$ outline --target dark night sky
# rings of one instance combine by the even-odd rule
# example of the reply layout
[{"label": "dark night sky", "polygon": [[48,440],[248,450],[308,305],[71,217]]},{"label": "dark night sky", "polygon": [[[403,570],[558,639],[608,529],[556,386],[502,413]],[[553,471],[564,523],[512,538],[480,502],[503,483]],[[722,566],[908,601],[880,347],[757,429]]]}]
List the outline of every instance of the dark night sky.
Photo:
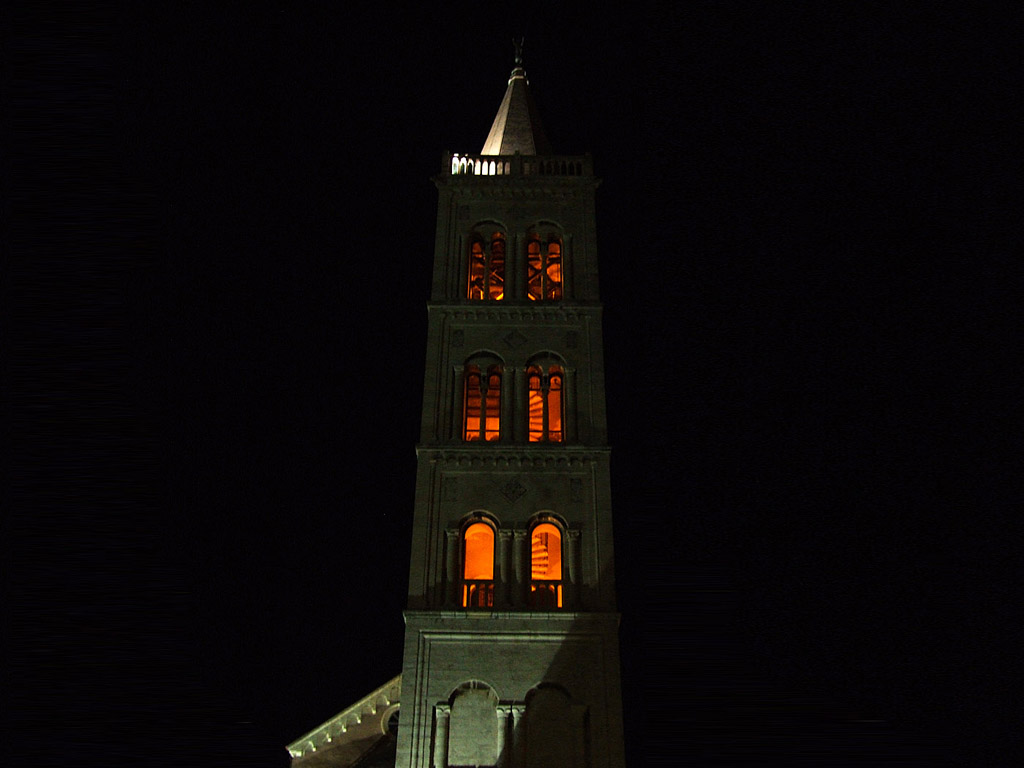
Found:
[{"label": "dark night sky", "polygon": [[[399,672],[436,198],[432,182],[445,150],[478,152],[505,88],[515,25],[527,36],[526,70],[555,151],[592,153],[598,175],[598,237],[605,324],[628,762],[650,764],[728,765],[768,765],[824,721],[882,720],[847,728],[882,731],[903,749],[939,749],[954,764],[1004,765],[1019,748],[1019,640],[1008,627],[1019,612],[1010,597],[1019,531],[1019,466],[1009,458],[1018,394],[999,374],[1016,350],[1013,297],[1022,275],[995,198],[1011,174],[1001,155],[1012,134],[989,120],[1016,89],[1009,59],[964,7],[956,11],[706,2],[604,15],[492,10],[467,15],[425,8],[409,13],[256,3],[215,10],[199,4],[127,8],[120,22],[117,94],[125,174],[142,204],[138,259],[126,271],[124,316],[131,352],[123,396],[155,468],[138,490],[143,546],[136,565],[155,597],[137,664],[119,692],[130,713],[121,749],[172,747],[195,765],[285,765],[284,745]],[[788,706],[797,712],[773,754],[774,718]]]}]

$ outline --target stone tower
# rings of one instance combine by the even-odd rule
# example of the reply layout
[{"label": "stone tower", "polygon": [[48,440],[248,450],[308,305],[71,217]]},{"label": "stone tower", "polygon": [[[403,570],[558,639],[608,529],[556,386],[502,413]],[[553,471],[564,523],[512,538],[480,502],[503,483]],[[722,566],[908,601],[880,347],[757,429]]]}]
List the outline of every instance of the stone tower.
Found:
[{"label": "stone tower", "polygon": [[620,768],[624,763],[603,360],[595,230],[595,179],[590,157],[554,155],[540,125],[519,53],[487,141],[479,155],[450,154],[435,180],[439,195],[432,290],[428,311],[427,358],[417,476],[396,765],[400,768],[441,768],[461,766]]}]

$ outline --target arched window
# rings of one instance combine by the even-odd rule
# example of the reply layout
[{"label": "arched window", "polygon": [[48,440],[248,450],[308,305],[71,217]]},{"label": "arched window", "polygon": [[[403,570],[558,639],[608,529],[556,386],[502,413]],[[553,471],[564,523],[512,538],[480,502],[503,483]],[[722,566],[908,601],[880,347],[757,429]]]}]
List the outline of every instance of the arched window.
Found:
[{"label": "arched window", "polygon": [[[435,748],[435,759],[433,765],[438,767],[446,765],[456,768],[468,766],[495,766],[502,755],[498,743],[503,743],[504,732],[498,729],[504,721],[495,716],[499,700],[495,691],[484,682],[473,680],[459,686],[449,699],[450,711],[447,738],[438,738],[435,730],[435,743],[440,749]],[[444,755],[444,741],[448,743],[446,760],[436,759]]]},{"label": "arched window", "polygon": [[494,530],[489,524],[482,522],[475,522],[465,529],[463,537],[463,585],[462,606],[472,608],[487,608],[493,606],[494,586]]},{"label": "arched window", "polygon": [[533,301],[550,300],[560,300],[562,296],[562,251],[561,242],[553,237],[544,245],[536,235],[529,237],[527,245],[527,296]]},{"label": "arched window", "polygon": [[470,364],[465,367],[464,376],[463,435],[464,441],[497,441],[500,436],[500,417],[502,370],[500,365],[491,365],[483,372],[479,366]]},{"label": "arched window", "polygon": [[467,297],[472,300],[502,300],[504,296],[505,256],[505,235],[500,232],[494,232],[488,245],[481,237],[474,237],[470,245],[468,285]]},{"label": "arched window", "polygon": [[542,366],[534,365],[527,368],[529,426],[528,427],[528,438],[530,442],[564,442],[564,371],[559,365],[551,365],[546,372]]},{"label": "arched window", "polygon": [[534,527],[531,538],[531,587],[530,596],[531,608],[559,608],[563,607],[562,592],[562,538],[560,529],[551,523],[544,522]]},{"label": "arched window", "polygon": [[568,692],[556,685],[543,683],[526,694],[526,706],[521,738],[525,752],[523,764],[527,766],[557,766],[561,768],[582,768],[590,763],[587,759],[587,747],[589,740],[587,710],[586,706],[574,703]]}]

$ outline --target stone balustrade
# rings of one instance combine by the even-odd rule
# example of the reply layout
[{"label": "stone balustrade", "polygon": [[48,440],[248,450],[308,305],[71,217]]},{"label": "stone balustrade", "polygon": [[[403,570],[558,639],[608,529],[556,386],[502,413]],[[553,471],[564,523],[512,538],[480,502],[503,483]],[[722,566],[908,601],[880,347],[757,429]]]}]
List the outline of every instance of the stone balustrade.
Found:
[{"label": "stone balustrade", "polygon": [[527,156],[518,154],[505,156],[477,155],[462,155],[455,153],[446,157],[444,171],[450,175],[507,176],[552,176],[577,177],[593,175],[592,162],[590,156]]}]

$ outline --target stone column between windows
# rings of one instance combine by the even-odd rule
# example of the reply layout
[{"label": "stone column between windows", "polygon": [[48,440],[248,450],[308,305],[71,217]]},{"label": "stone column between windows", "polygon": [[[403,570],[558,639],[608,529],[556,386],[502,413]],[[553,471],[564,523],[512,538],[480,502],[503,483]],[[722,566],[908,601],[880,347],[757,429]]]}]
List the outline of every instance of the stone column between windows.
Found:
[{"label": "stone column between windows", "polygon": [[512,757],[511,768],[522,768],[525,764],[525,754],[524,756],[525,738],[522,720],[525,709],[525,705],[512,705],[510,708],[513,720],[513,732]]},{"label": "stone column between windows", "polygon": [[507,747],[511,747],[507,739],[508,720],[511,713],[511,707],[506,705],[500,705],[496,707],[496,714],[498,721],[497,744],[498,764],[498,768],[508,768],[510,764],[510,760],[506,750]]},{"label": "stone column between windows", "polygon": [[459,530],[445,530],[446,558],[446,574],[443,592],[443,603],[445,607],[453,607],[458,605],[458,590],[461,579],[461,575],[458,571]]},{"label": "stone column between windows", "polygon": [[513,373],[512,401],[513,405],[512,420],[512,432],[514,443],[528,443],[528,393],[526,381],[527,377],[525,369],[521,366],[516,366]]},{"label": "stone column between windows", "polygon": [[434,754],[433,764],[434,768],[447,768],[448,756],[448,731],[450,711],[450,705],[444,704],[439,704],[435,706],[435,715]]},{"label": "stone column between windows", "polygon": [[499,412],[500,420],[500,442],[514,442],[514,426],[515,421],[514,410],[516,388],[515,383],[515,370],[505,365],[502,370],[500,404]]},{"label": "stone column between windows", "polygon": [[529,583],[526,559],[528,550],[527,546],[528,530],[516,530],[512,532],[514,537],[513,556],[513,562],[514,578],[512,588],[512,602],[514,607],[525,607],[525,596]]},{"label": "stone column between windows", "polygon": [[562,391],[563,428],[564,432],[563,440],[570,443],[578,444],[579,438],[577,431],[577,369],[565,367],[563,376]]},{"label": "stone column between windows", "polygon": [[465,426],[463,413],[465,397],[465,366],[461,361],[459,365],[453,365],[451,378],[453,389],[452,396],[449,400],[453,405],[453,411],[448,421],[449,435],[449,440],[458,442],[465,441]]},{"label": "stone column between windows", "polygon": [[572,276],[574,261],[572,257],[572,244],[573,240],[572,235],[563,232],[562,241],[562,301],[572,301],[575,297]]},{"label": "stone column between windows", "polygon": [[511,565],[512,530],[502,529],[498,531],[499,538],[498,577],[496,607],[504,608],[509,606],[511,602],[510,588],[512,580]]},{"label": "stone column between windows", "polygon": [[580,566],[579,549],[581,534],[579,529],[570,529],[566,531],[567,547],[567,574],[564,580],[565,598],[565,606],[574,609],[578,607],[579,583],[579,570]]},{"label": "stone column between windows", "polygon": [[469,252],[470,240],[467,235],[463,234],[457,237],[457,258],[453,260],[455,264],[455,286],[454,297],[457,299],[463,299],[468,297],[469,266]]},{"label": "stone column between windows", "polygon": [[506,299],[520,300],[526,297],[521,288],[520,272],[521,260],[519,251],[522,238],[517,234],[508,236],[508,248],[506,254],[506,274],[505,278],[506,286]]}]

